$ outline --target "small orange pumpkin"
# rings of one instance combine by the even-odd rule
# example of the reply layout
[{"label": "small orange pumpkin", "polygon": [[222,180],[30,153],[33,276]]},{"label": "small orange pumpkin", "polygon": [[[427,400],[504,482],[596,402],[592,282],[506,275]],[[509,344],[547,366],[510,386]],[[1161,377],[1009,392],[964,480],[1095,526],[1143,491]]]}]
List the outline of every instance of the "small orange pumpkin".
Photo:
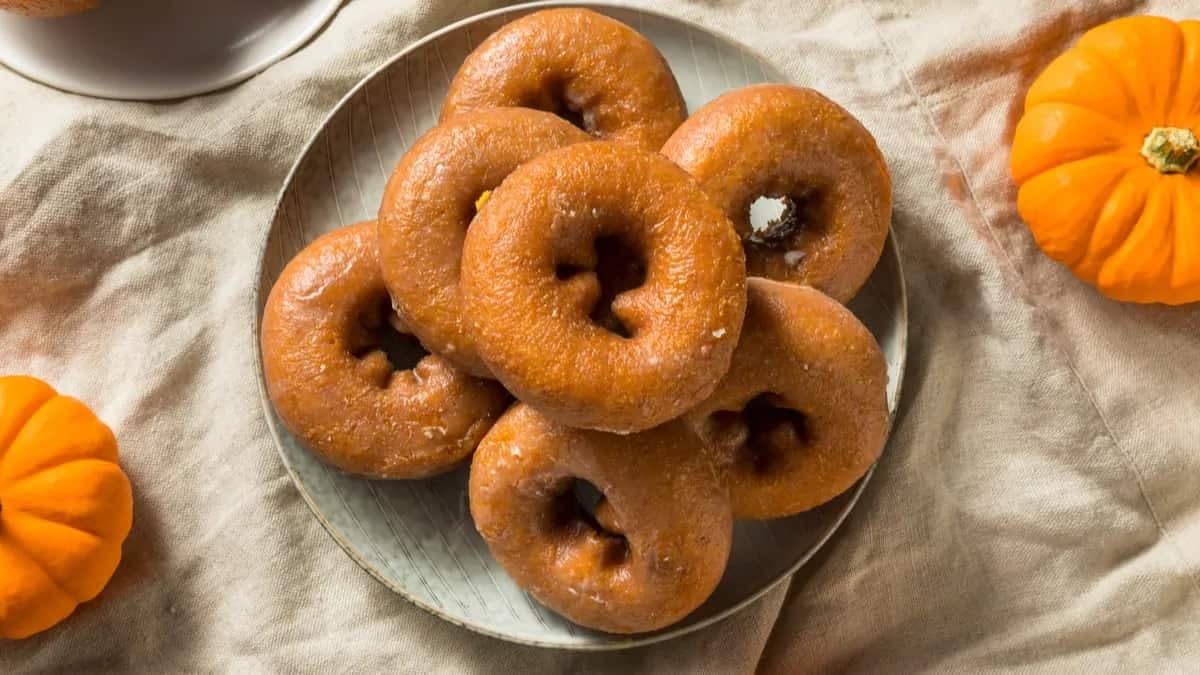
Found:
[{"label": "small orange pumpkin", "polygon": [[107,584],[120,561],[122,544],[131,529],[133,504],[130,482],[118,465],[118,448],[112,432],[81,401],[59,395],[48,384],[27,376],[0,376],[0,638],[23,638],[52,627],[72,614],[78,605],[95,597]]},{"label": "small orange pumpkin", "polygon": [[1115,20],[1088,31],[1075,46],[1054,60],[1031,85],[1013,141],[1010,169],[1019,188],[1018,209],[1042,250],[1109,297],[1124,301],[1177,304],[1200,301],[1200,140],[1200,21],[1175,22],[1159,17],[1139,16]]}]

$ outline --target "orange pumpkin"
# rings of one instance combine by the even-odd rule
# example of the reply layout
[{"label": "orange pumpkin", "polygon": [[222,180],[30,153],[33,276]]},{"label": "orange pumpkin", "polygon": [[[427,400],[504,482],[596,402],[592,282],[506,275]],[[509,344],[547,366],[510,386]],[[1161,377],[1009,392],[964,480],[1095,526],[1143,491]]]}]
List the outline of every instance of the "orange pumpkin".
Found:
[{"label": "orange pumpkin", "polygon": [[1115,20],[1087,32],[1076,45],[1053,61],[1032,84],[1012,143],[1011,170],[1019,188],[1018,209],[1042,250],[1108,296],[1123,301],[1181,304],[1200,301],[1200,141],[1200,21],[1174,22],[1164,18],[1141,16]]},{"label": "orange pumpkin", "polygon": [[59,395],[49,385],[32,377],[0,376],[0,638],[22,638],[50,628],[70,615],[80,603],[93,599],[106,586],[121,559],[121,547],[132,525],[132,496],[130,483],[118,464],[118,449],[112,432],[84,404],[75,399]]}]

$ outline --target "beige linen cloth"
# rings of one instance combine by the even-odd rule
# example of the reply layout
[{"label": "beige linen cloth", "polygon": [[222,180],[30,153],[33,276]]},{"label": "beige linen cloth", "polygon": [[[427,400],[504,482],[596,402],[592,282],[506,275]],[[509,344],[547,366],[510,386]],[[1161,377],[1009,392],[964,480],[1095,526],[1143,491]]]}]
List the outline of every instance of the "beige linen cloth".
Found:
[{"label": "beige linen cloth", "polygon": [[302,146],[334,103],[360,78],[415,38],[490,6],[487,2],[351,0],[316,40],[254,80],[221,93],[168,104],[109,103],[56,92],[0,68],[0,371],[32,373],[91,403],[116,430],[136,494],[136,523],[112,586],[63,625],[31,640],[0,644],[0,672],[625,673],[1200,672],[1200,308],[1141,307],[1108,302],[1040,254],[1014,209],[1014,188],[1007,172],[1008,143],[1024,91],[1037,71],[1089,27],[1128,12],[1200,17],[1200,1],[784,0],[663,0],[656,7],[735,36],[795,77],[844,103],[877,135],[894,174],[896,229],[908,276],[912,322],[908,373],[898,424],[875,479],[838,537],[793,581],[728,621],[681,639],[622,653],[591,655],[520,647],[464,631],[407,604],[354,565],[312,517],[283,469],[260,411],[250,337],[255,267],[277,190]]}]

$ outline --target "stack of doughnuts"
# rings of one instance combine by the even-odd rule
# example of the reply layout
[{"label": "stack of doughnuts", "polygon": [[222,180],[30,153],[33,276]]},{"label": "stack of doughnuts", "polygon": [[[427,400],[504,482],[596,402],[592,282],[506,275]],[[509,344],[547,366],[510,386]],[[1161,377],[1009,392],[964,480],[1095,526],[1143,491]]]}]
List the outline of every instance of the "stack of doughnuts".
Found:
[{"label": "stack of doughnuts", "polygon": [[[881,255],[890,220],[891,188],[887,167],[870,133],[844,109],[810,89],[764,84],[730,92],[687,117],[679,85],[651,42],[620,22],[583,9],[551,9],[526,15],[495,32],[468,57],[451,84],[439,122],[401,158],[384,192],[377,221],[348,226],[314,241],[288,264],[269,295],[260,344],[269,393],[281,420],[313,453],[346,472],[384,479],[418,479],[470,462],[469,503],[476,527],[502,568],[538,601],[582,626],[618,634],[661,629],[685,617],[710,597],[728,563],[734,519],[782,518],[817,507],[852,487],[879,457],[888,433],[885,358],[871,334],[843,304],[862,287]],[[764,224],[748,215],[758,199],[776,200],[781,213]],[[578,496],[588,484],[599,496],[590,503]]]}]

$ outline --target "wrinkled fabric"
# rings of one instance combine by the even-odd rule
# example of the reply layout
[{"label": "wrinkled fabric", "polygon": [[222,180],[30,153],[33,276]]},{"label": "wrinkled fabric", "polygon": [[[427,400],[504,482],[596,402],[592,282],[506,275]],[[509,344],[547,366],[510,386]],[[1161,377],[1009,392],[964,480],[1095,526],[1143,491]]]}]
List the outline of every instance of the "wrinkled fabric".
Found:
[{"label": "wrinkled fabric", "polygon": [[903,253],[911,308],[910,350],[900,417],[879,470],[843,529],[796,578],[733,618],[687,637],[622,653],[582,654],[510,645],[445,623],[397,597],[354,565],[313,518],[283,469],[260,410],[251,333],[256,265],[277,192],[293,160],[326,113],[359,79],[420,35],[491,6],[483,1],[350,0],[327,28],[301,51],[245,84],[208,96],[161,104],[105,102],[62,93],[0,71],[0,371],[33,374],[90,403],[116,431],[136,495],[136,524],[111,587],[59,627],[30,640],[0,644],[0,672],[497,673],[1113,672],[1194,672],[1200,661],[1200,307],[1129,306],[1106,300],[1039,252],[1015,210],[1015,188],[1007,172],[1008,146],[1026,88],[1039,70],[1089,27],[1130,12],[1200,17],[1197,0],[959,1],[662,0],[656,7],[736,37],[796,78],[844,104],[876,134],[894,175],[896,235]]}]

